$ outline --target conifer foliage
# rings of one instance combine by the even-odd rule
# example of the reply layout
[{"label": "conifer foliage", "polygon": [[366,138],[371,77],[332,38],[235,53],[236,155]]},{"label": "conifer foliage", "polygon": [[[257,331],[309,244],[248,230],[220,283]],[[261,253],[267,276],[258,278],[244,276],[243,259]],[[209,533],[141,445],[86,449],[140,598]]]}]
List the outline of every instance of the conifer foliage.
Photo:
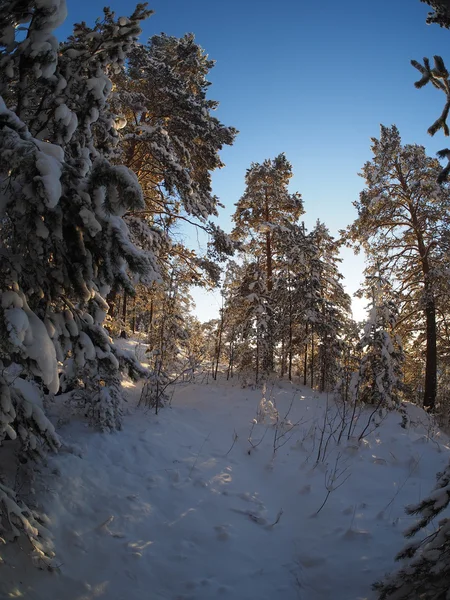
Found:
[{"label": "conifer foliage", "polygon": [[299,219],[303,212],[303,202],[299,193],[290,193],[288,186],[293,174],[291,165],[283,153],[274,159],[252,164],[246,175],[246,190],[237,204],[233,218],[235,225],[232,236],[239,244],[243,264],[229,269],[225,287],[225,337],[230,345],[230,365],[235,364],[241,372],[255,374],[255,382],[278,370],[281,376],[287,375],[291,379],[303,371],[304,382],[323,391],[332,391],[338,377],[341,348],[339,339],[343,325],[350,309],[350,299],[344,291],[339,270],[339,243],[333,239],[325,225],[319,221],[309,234]]},{"label": "conifer foliage", "polygon": [[396,305],[389,295],[384,294],[382,278],[378,277],[372,286],[372,299],[369,308],[369,317],[365,325],[359,345],[362,355],[358,372],[354,383],[355,387],[355,396],[360,401],[374,406],[377,410],[383,408],[393,409],[400,404],[400,391],[402,387],[402,366],[404,358],[401,342],[398,336],[394,332],[398,314]]},{"label": "conifer foliage", "polygon": [[[0,19],[0,220],[1,236],[0,307],[1,415],[0,442],[17,439],[22,451],[32,456],[48,447],[55,450],[61,443],[43,409],[43,398],[61,391],[72,392],[74,398],[101,428],[109,430],[120,427],[121,408],[120,369],[125,366],[135,375],[145,372],[132,356],[116,348],[103,326],[108,306],[104,298],[117,279],[132,288],[130,273],[149,278],[156,276],[153,249],[139,250],[130,241],[123,214],[144,205],[142,191],[134,174],[125,167],[111,163],[118,137],[115,116],[110,110],[108,100],[112,85],[110,76],[121,69],[140,32],[139,23],[151,13],[141,4],[129,18],[117,18],[106,8],[103,19],[92,28],[83,23],[76,25],[72,36],[60,46],[52,32],[66,17],[65,0],[3,1]],[[42,531],[34,524],[32,513],[20,505],[14,495],[1,487],[0,522],[13,538],[23,529],[38,555],[48,557],[50,553],[40,541]]]},{"label": "conifer foliage", "polygon": [[80,387],[79,397],[89,404],[88,411],[102,428],[113,429],[120,426],[120,363],[132,360],[115,348],[102,326],[107,309],[104,297],[116,279],[130,283],[128,272],[149,276],[153,268],[151,257],[131,244],[122,216],[128,209],[143,206],[142,192],[134,174],[124,167],[110,163],[117,138],[114,117],[107,106],[111,83],[108,75],[119,69],[140,32],[139,22],[150,14],[141,4],[130,18],[115,19],[114,14],[105,9],[104,20],[91,29],[84,24],[77,25],[70,39],[59,47],[51,32],[65,17],[64,2],[29,2],[24,23],[27,33],[25,40],[15,39],[16,3],[10,3],[10,20],[4,19],[1,90],[3,95],[1,140],[2,158],[2,257],[5,267],[2,271],[2,355],[22,367],[22,377],[34,376],[53,394],[60,388],[58,364],[62,365],[62,390]]},{"label": "conifer foliage", "polygon": [[[274,317],[271,302],[276,264],[277,247],[283,235],[283,227],[296,221],[303,212],[303,206],[300,194],[289,192],[288,185],[292,175],[292,167],[283,153],[272,160],[268,159],[261,163],[253,163],[246,173],[246,188],[244,194],[236,205],[236,210],[233,217],[235,225],[232,236],[245,246],[245,251],[257,259],[253,269],[257,274],[250,291],[257,285],[259,292],[257,297],[255,293],[247,295],[247,302],[258,302],[257,312],[261,326],[258,330],[264,350],[262,357],[262,367],[265,372],[273,371],[274,364]],[[264,321],[261,320],[264,312]]]},{"label": "conifer foliage", "polygon": [[[447,600],[449,591],[450,571],[450,517],[441,520],[431,533],[424,536],[421,540],[409,544],[396,556],[397,560],[406,559],[406,564],[383,581],[374,584],[374,589],[378,590],[380,600],[404,600],[412,598],[420,598],[424,600]],[[447,508],[450,502],[450,464],[442,473],[438,473],[435,489],[419,503],[407,506],[406,511],[408,515],[416,515],[420,518],[405,532],[405,536],[409,538],[424,530],[430,522]]]},{"label": "conifer foliage", "polygon": [[373,158],[364,165],[362,173],[367,187],[360,193],[360,200],[354,203],[359,216],[346,233],[351,242],[362,245],[368,257],[368,274],[373,275],[380,270],[391,282],[395,291],[399,309],[402,314],[402,327],[410,331],[423,331],[425,365],[423,403],[426,408],[433,409],[436,403],[437,389],[437,311],[441,310],[438,290],[440,277],[439,265],[443,249],[447,247],[446,236],[450,203],[450,192],[447,184],[439,185],[436,181],[440,171],[440,162],[427,156],[423,147],[416,145],[402,145],[399,130],[395,127],[382,127],[379,139],[373,138]]}]

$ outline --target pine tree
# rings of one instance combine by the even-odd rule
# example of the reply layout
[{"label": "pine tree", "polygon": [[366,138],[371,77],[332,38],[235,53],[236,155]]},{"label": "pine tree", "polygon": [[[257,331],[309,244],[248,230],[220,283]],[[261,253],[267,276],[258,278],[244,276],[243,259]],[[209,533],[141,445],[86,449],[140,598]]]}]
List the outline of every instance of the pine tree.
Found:
[{"label": "pine tree", "polygon": [[[428,133],[433,137],[438,131],[442,130],[445,136],[449,136],[450,132],[447,122],[450,109],[450,84],[449,73],[442,57],[435,55],[433,58],[433,67],[431,66],[429,58],[423,58],[423,64],[415,60],[411,60],[412,66],[418,70],[422,77],[414,84],[417,89],[420,89],[429,83],[444,93],[446,100],[442,113],[428,129]],[[450,28],[450,8],[446,0],[420,0],[432,7],[433,12],[428,13],[427,20],[428,24],[436,23],[445,28]],[[450,151],[447,147],[436,154],[442,159],[447,158],[448,162],[444,169],[441,170],[437,178],[438,184],[447,181],[450,171]]]},{"label": "pine tree", "polygon": [[288,185],[292,175],[292,167],[283,153],[272,160],[266,160],[262,163],[253,163],[246,173],[246,188],[244,194],[236,205],[236,210],[233,216],[235,224],[232,237],[243,244],[243,248],[250,256],[257,257],[259,267],[264,278],[265,293],[267,300],[265,304],[266,318],[266,323],[264,335],[264,344],[267,353],[263,368],[269,372],[274,369],[274,319],[270,300],[274,282],[275,258],[277,251],[277,246],[283,234],[283,226],[287,223],[295,223],[303,212],[303,206],[300,194],[288,192]]},{"label": "pine tree", "polygon": [[427,19],[427,23],[438,23],[441,27],[450,28],[450,8],[448,2],[445,0],[420,0],[429,5],[434,11],[429,13]]},{"label": "pine tree", "polygon": [[403,326],[416,333],[423,325],[426,343],[426,359],[423,403],[426,408],[433,409],[436,401],[437,387],[437,339],[436,312],[438,299],[436,293],[436,269],[439,263],[439,246],[445,242],[450,204],[450,193],[447,185],[439,186],[436,182],[440,167],[438,161],[427,157],[423,147],[414,145],[402,146],[398,129],[394,126],[390,128],[382,126],[380,139],[373,139],[373,159],[364,165],[363,172],[367,187],[360,195],[360,201],[354,203],[359,215],[346,234],[353,243],[362,244],[369,261],[369,275],[379,269],[384,274],[389,273],[390,278],[395,285]]},{"label": "pine tree", "polygon": [[208,219],[218,214],[219,199],[212,193],[211,172],[224,166],[218,154],[223,146],[232,144],[238,131],[231,127],[226,127],[213,114],[219,103],[206,97],[210,82],[206,79],[214,65],[191,33],[179,38],[162,34],[151,38],[148,44],[137,46],[130,51],[126,68],[114,77],[113,105],[120,117],[120,161],[135,171],[144,192],[145,208],[126,214],[126,222],[132,222],[135,230],[158,227],[170,239],[177,225],[196,227],[206,232],[210,240],[206,257],[199,257],[178,241],[170,250],[171,255],[179,254],[182,260],[189,261],[199,281],[217,284],[219,275],[218,263],[233,254],[234,248],[224,231]]}]

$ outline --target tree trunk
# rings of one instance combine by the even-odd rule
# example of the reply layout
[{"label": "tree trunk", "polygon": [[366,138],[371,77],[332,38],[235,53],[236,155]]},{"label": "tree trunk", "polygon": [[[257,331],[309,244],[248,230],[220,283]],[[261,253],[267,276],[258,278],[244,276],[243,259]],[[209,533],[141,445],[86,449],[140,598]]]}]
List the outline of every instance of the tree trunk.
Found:
[{"label": "tree trunk", "polygon": [[259,349],[260,345],[259,338],[259,332],[257,332],[256,354],[256,361],[255,380],[256,384],[258,384],[259,374]]},{"label": "tree trunk", "polygon": [[231,340],[230,345],[229,356],[229,360],[227,372],[227,380],[229,380],[231,374],[232,377],[233,354],[233,343]]},{"label": "tree trunk", "polygon": [[[273,371],[274,367],[274,343],[273,320],[273,316],[271,312],[270,304],[273,286],[272,246],[271,232],[269,228],[266,232],[266,266],[267,288],[269,304],[269,311],[267,329],[267,358],[266,356],[267,363],[266,367],[269,372]],[[266,223],[270,223],[270,213],[268,196],[266,189],[265,194],[265,217]]]},{"label": "tree trunk", "polygon": [[[424,407],[429,410],[433,410],[435,406],[437,393],[437,343],[436,320],[436,311],[435,300],[430,277],[429,251],[431,246],[426,247],[424,236],[424,232],[417,216],[415,208],[410,204],[409,208],[418,246],[424,281],[426,332],[426,363],[425,376]],[[404,191],[407,187],[400,169],[400,178]]]},{"label": "tree trunk", "polygon": [[216,360],[215,369],[213,375],[214,380],[217,380],[218,367],[220,359],[221,348],[222,342],[222,338],[224,319],[224,310],[222,306],[221,312],[220,310],[221,316],[218,334],[218,339],[216,347]]},{"label": "tree trunk", "polygon": [[127,337],[126,332],[126,328],[127,308],[127,293],[124,289],[123,296],[122,314],[123,328],[120,335],[121,338],[125,338]]},{"label": "tree trunk", "polygon": [[150,305],[149,315],[148,330],[148,342],[151,346],[150,350],[153,346],[153,321],[154,303],[153,296],[151,296]]},{"label": "tree trunk", "polygon": [[289,300],[289,333],[288,352],[289,356],[288,371],[288,377],[291,382],[292,379],[292,361],[293,329],[293,312],[292,299],[291,284],[290,273],[288,270],[288,278]]},{"label": "tree trunk", "polygon": [[308,324],[306,324],[305,333],[305,340],[306,340],[305,344],[304,357],[304,364],[303,381],[303,385],[307,386],[307,368],[308,348],[308,340],[307,342],[308,336]]},{"label": "tree trunk", "polygon": [[437,342],[436,319],[436,309],[434,295],[430,278],[430,265],[428,261],[428,252],[425,246],[422,235],[418,230],[417,220],[414,215],[413,220],[416,227],[416,232],[421,260],[424,279],[425,313],[426,323],[426,361],[425,376],[424,407],[432,411],[435,407],[437,392]]},{"label": "tree trunk", "polygon": [[425,388],[423,406],[429,410],[433,410],[436,402],[437,388],[437,344],[436,321],[435,301],[430,292],[430,297],[426,297],[425,315],[426,313],[426,336],[427,338],[426,353]]},{"label": "tree trunk", "polygon": [[290,315],[289,330],[289,339],[288,354],[289,358],[288,367],[288,375],[290,382],[292,379],[292,367],[293,351],[292,353],[293,338],[292,315]]},{"label": "tree trunk", "polygon": [[135,333],[136,329],[136,294],[133,298],[133,303],[132,322],[132,330],[133,334]]},{"label": "tree trunk", "polygon": [[118,291],[116,287],[113,287],[107,297],[107,302],[109,306],[108,313],[109,316],[114,319],[116,317],[118,309],[117,302]]}]

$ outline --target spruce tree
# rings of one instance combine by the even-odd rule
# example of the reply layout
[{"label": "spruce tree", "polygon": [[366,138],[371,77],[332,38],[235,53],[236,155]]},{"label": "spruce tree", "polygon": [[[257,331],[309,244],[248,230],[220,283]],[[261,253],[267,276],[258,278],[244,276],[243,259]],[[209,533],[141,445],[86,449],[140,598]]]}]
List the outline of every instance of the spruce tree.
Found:
[{"label": "spruce tree", "polygon": [[386,294],[382,278],[376,278],[372,285],[372,298],[369,307],[369,314],[368,319],[364,326],[363,332],[359,345],[362,355],[355,384],[356,400],[371,405],[376,409],[392,409],[399,405],[402,385],[402,366],[404,359],[402,344],[395,332],[395,327],[398,316],[398,311],[395,303]]},{"label": "spruce tree", "polygon": [[[108,103],[112,86],[110,76],[121,69],[140,32],[139,23],[149,15],[144,5],[139,5],[130,18],[117,18],[106,8],[103,19],[90,29],[84,22],[76,25],[72,36],[63,45],[58,43],[52,32],[66,17],[65,0],[30,0],[3,2],[0,20],[0,220],[1,236],[0,307],[1,417],[0,444],[7,438],[19,440],[22,451],[32,457],[48,448],[55,449],[61,444],[43,409],[43,397],[50,398],[61,389],[72,392],[72,396],[102,429],[120,428],[122,395],[120,370],[126,366],[133,375],[144,372],[132,355],[118,350],[102,325],[108,309],[105,297],[116,281],[133,291],[131,273],[150,279],[156,276],[153,248],[142,252],[131,243],[123,215],[144,205],[142,192],[135,175],[124,166],[112,164],[117,140],[116,118]],[[25,531],[39,559],[49,557],[51,550],[44,541],[45,531],[12,491],[2,485],[0,492],[0,521],[12,538]]]},{"label": "spruce tree", "polygon": [[[379,591],[379,600],[403,600],[417,598],[424,600],[446,600],[449,594],[450,570],[450,517],[440,519],[431,532],[427,532],[421,540],[409,544],[397,554],[396,560],[403,560],[407,562],[397,572],[374,584],[373,588]],[[437,474],[437,483],[433,491],[425,498],[418,503],[407,506],[406,511],[408,515],[417,515],[420,519],[406,530],[405,537],[410,538],[422,531],[439,515],[447,508],[450,502],[450,464],[443,472]]]}]

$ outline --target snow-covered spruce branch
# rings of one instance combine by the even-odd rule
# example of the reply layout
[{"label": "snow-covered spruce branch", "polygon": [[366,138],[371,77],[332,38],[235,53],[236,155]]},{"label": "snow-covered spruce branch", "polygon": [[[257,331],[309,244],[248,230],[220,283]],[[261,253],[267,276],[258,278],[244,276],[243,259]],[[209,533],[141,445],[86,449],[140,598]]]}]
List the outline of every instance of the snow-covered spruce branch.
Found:
[{"label": "snow-covered spruce branch", "polygon": [[17,497],[16,493],[0,482],[0,534],[8,541],[14,540],[19,538],[23,535],[29,541],[31,548],[31,557],[36,566],[48,568],[53,568],[54,548],[50,533],[45,526],[41,523],[37,514],[31,510],[22,502]]},{"label": "snow-covered spruce branch", "polygon": [[[448,597],[448,593],[450,577],[450,518],[444,518],[437,523],[435,531],[426,535],[420,540],[407,545],[396,555],[396,560],[407,560],[406,564],[396,572],[377,582],[372,587],[379,592],[379,600],[406,600],[410,598],[420,598],[426,600],[443,600]],[[412,537],[428,526],[430,522],[446,509],[450,502],[450,464],[442,473],[438,473],[436,486],[429,496],[418,503],[407,507],[406,512],[410,515],[419,515],[419,520],[408,528],[405,532],[405,537]]]}]

